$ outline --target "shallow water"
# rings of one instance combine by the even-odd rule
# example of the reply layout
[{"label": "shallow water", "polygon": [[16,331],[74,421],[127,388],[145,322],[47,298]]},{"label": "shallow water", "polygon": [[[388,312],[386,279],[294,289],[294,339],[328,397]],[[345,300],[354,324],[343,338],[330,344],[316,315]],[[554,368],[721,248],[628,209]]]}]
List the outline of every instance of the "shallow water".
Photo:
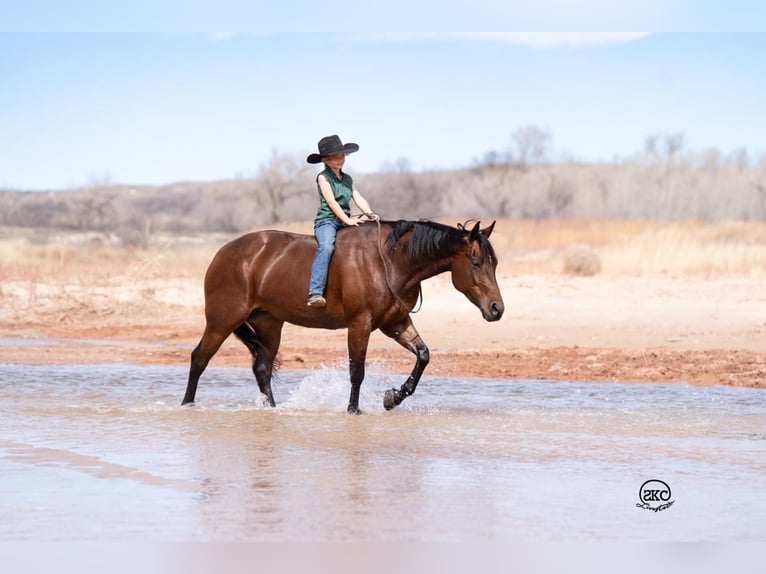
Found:
[{"label": "shallow water", "polygon": [[[0,517],[0,540],[212,540],[427,541],[488,539],[765,540],[766,529],[766,393],[753,389],[650,384],[630,385],[424,377],[415,395],[391,413],[382,408],[383,391],[404,381],[371,365],[362,392],[363,417],[345,415],[349,386],[344,368],[327,367],[313,372],[282,372],[274,387],[277,409],[264,407],[249,369],[210,368],[202,377],[194,407],[179,407],[185,388],[186,368],[123,366],[32,367],[0,364]],[[657,513],[637,507],[639,487],[648,479],[662,479],[672,488],[673,506]]]}]

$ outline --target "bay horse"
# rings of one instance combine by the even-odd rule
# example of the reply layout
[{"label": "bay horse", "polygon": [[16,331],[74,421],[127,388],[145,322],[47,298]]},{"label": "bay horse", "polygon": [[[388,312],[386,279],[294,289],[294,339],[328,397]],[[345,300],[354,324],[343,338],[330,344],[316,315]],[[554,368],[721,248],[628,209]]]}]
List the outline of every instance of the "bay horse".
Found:
[{"label": "bay horse", "polygon": [[478,221],[470,230],[462,224],[455,228],[434,222],[398,220],[339,229],[325,293],[327,304],[324,308],[308,307],[306,303],[310,269],[317,245],[314,236],[271,230],[248,233],[225,244],[213,258],[206,273],[204,283],[206,325],[200,342],[192,352],[188,383],[182,404],[193,403],[199,379],[211,359],[230,334],[234,333],[250,351],[253,359],[252,369],[260,390],[271,406],[276,406],[270,385],[284,322],[311,328],[334,329],[346,328],[351,389],[347,412],[358,415],[360,388],[365,375],[365,360],[371,332],[377,329],[416,355],[415,365],[404,385],[385,392],[384,407],[390,410],[412,395],[429,361],[429,349],[414,327],[410,314],[419,297],[421,281],[450,270],[453,286],[479,308],[486,321],[497,321],[503,316],[504,304],[496,279],[497,258],[489,241],[495,222],[483,230]]}]

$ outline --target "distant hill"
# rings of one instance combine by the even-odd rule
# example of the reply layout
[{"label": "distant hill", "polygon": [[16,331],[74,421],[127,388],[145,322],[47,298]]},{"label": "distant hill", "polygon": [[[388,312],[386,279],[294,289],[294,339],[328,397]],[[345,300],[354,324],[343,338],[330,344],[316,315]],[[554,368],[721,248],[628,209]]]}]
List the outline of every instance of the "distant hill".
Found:
[{"label": "distant hill", "polygon": [[[358,187],[376,211],[387,219],[437,218],[453,215],[481,218],[547,219],[552,218],[600,218],[719,221],[724,220],[766,220],[766,160],[755,166],[722,162],[699,162],[677,157],[674,161],[635,161],[607,164],[562,163],[525,165],[485,164],[462,170],[421,172],[402,170],[371,174],[353,174]],[[240,232],[271,223],[312,220],[316,209],[315,168],[276,161],[253,178],[206,182],[182,182],[158,187],[96,184],[77,189],[49,192],[0,191],[0,225],[24,227],[105,231],[118,235],[125,243],[138,243],[150,233]]]}]

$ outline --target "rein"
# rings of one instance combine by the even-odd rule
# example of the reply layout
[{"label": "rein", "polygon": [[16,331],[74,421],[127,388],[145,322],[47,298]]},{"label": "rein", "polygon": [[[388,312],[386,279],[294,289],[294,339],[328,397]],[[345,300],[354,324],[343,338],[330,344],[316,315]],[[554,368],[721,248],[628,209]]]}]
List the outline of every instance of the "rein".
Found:
[{"label": "rein", "polygon": [[[414,314],[419,312],[422,308],[423,301],[422,284],[418,284],[419,293],[418,294],[418,299],[413,307],[410,307],[399,295],[393,287],[390,279],[387,261],[383,251],[382,240],[382,231],[380,219],[379,217],[373,221],[377,222],[378,234],[378,251],[383,264],[386,283],[389,290],[398,302],[410,313]],[[373,220],[374,213],[365,213],[361,215],[365,217],[369,220]]]}]

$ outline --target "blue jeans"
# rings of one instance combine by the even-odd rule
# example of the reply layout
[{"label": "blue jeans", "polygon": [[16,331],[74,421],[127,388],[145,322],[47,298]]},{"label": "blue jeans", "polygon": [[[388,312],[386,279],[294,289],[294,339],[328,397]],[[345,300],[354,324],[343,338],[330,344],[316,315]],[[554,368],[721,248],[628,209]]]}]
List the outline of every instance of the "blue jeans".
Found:
[{"label": "blue jeans", "polygon": [[329,266],[335,247],[335,241],[337,230],[346,226],[334,219],[320,221],[315,226],[314,231],[318,244],[317,251],[311,267],[311,273],[309,287],[309,295],[317,294],[323,295],[326,285]]}]

